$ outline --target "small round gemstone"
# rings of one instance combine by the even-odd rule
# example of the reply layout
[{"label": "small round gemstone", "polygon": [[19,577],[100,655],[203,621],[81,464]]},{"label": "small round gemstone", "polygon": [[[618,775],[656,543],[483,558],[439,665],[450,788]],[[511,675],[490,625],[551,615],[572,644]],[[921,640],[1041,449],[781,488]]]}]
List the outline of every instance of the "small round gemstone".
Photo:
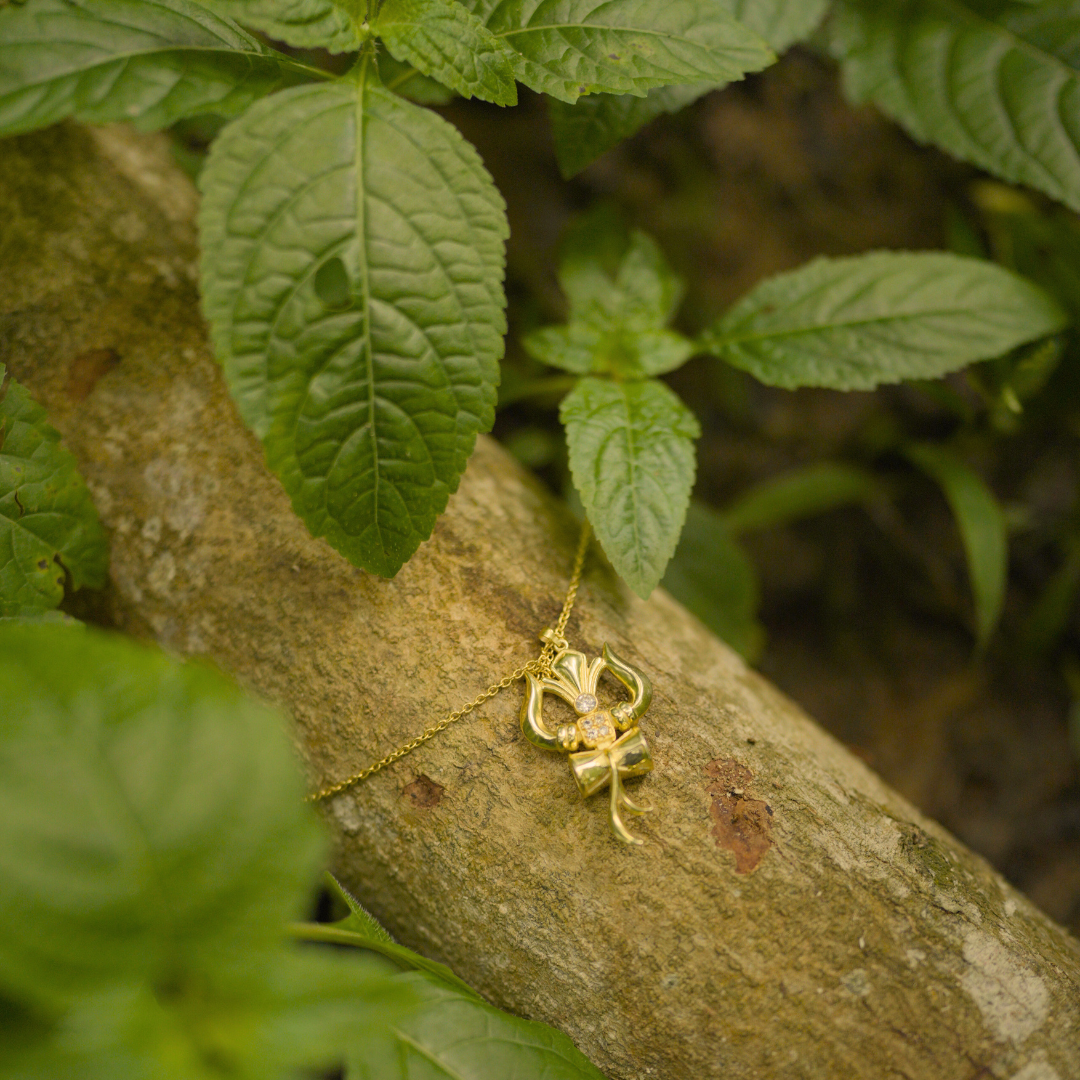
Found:
[{"label": "small round gemstone", "polygon": [[583,693],[576,698],[574,705],[575,710],[580,714],[585,714],[594,710],[598,704],[597,699],[593,694]]}]

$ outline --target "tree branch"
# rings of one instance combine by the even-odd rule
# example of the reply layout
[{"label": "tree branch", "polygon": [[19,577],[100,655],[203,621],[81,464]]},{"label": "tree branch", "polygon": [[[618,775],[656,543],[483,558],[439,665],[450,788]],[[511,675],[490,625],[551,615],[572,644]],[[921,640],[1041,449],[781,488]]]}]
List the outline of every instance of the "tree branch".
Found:
[{"label": "tree branch", "polygon": [[[1080,1074],[1080,948],[961,844],[916,811],[660,591],[646,604],[628,594],[594,556],[567,631],[572,644],[595,656],[605,644],[651,677],[656,697],[643,722],[657,768],[628,789],[657,812],[634,823],[646,846],[626,848],[611,837],[605,796],[582,801],[563,757],[540,752],[520,734],[518,688],[511,689],[398,764],[333,800],[327,811],[338,835],[336,873],[402,941],[448,963],[498,1005],[561,1026],[612,1078],[1009,1078],[1067,1080]],[[194,283],[193,192],[156,139],[67,127],[6,142],[0,155],[0,195],[6,219],[0,239],[0,357],[46,406],[80,463],[112,535],[111,614],[120,625],[186,655],[207,657],[291,712],[313,787],[357,771],[536,653],[537,632],[557,616],[572,558],[576,528],[565,512],[491,441],[483,438],[433,538],[392,582],[366,575],[307,534],[236,415],[207,346]],[[119,357],[119,364],[86,364],[95,350]]]}]

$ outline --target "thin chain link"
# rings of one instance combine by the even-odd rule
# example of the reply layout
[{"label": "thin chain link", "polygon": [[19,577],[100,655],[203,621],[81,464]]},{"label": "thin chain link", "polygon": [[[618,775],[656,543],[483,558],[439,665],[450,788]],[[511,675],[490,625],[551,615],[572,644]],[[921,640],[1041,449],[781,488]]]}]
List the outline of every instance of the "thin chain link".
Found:
[{"label": "thin chain link", "polygon": [[588,548],[590,528],[586,518],[582,524],[579,541],[570,581],[561,613],[554,627],[545,631],[541,638],[546,642],[537,659],[528,662],[486,689],[474,699],[368,767],[336,783],[307,796],[306,801],[312,802],[327,799],[364,780],[405,756],[519,680],[530,674],[538,675],[551,673],[551,664],[558,652],[567,647],[565,631],[578,591]]}]

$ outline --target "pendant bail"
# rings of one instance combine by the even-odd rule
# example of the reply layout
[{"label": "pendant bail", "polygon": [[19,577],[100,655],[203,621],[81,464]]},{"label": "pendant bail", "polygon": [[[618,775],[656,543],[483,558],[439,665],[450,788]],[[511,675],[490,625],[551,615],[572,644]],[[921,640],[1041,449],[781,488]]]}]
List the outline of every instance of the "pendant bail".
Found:
[{"label": "pendant bail", "polygon": [[568,643],[566,638],[556,633],[554,629],[548,627],[543,630],[539,636],[539,638],[545,645],[549,645],[560,652],[568,649]]}]

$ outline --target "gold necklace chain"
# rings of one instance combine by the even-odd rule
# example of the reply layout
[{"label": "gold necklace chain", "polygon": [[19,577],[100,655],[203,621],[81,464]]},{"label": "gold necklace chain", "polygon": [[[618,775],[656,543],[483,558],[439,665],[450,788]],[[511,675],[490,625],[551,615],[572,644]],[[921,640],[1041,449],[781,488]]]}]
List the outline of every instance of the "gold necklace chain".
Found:
[{"label": "gold necklace chain", "polygon": [[545,643],[538,657],[521,666],[499,681],[491,685],[474,699],[368,767],[336,783],[307,796],[305,801],[314,802],[329,798],[375,774],[420,746],[528,674],[551,674],[551,664],[557,654],[567,647],[565,631],[578,591],[587,551],[590,532],[588,520],[584,518],[582,525],[571,577],[561,613],[554,627],[545,630],[541,638]]}]

